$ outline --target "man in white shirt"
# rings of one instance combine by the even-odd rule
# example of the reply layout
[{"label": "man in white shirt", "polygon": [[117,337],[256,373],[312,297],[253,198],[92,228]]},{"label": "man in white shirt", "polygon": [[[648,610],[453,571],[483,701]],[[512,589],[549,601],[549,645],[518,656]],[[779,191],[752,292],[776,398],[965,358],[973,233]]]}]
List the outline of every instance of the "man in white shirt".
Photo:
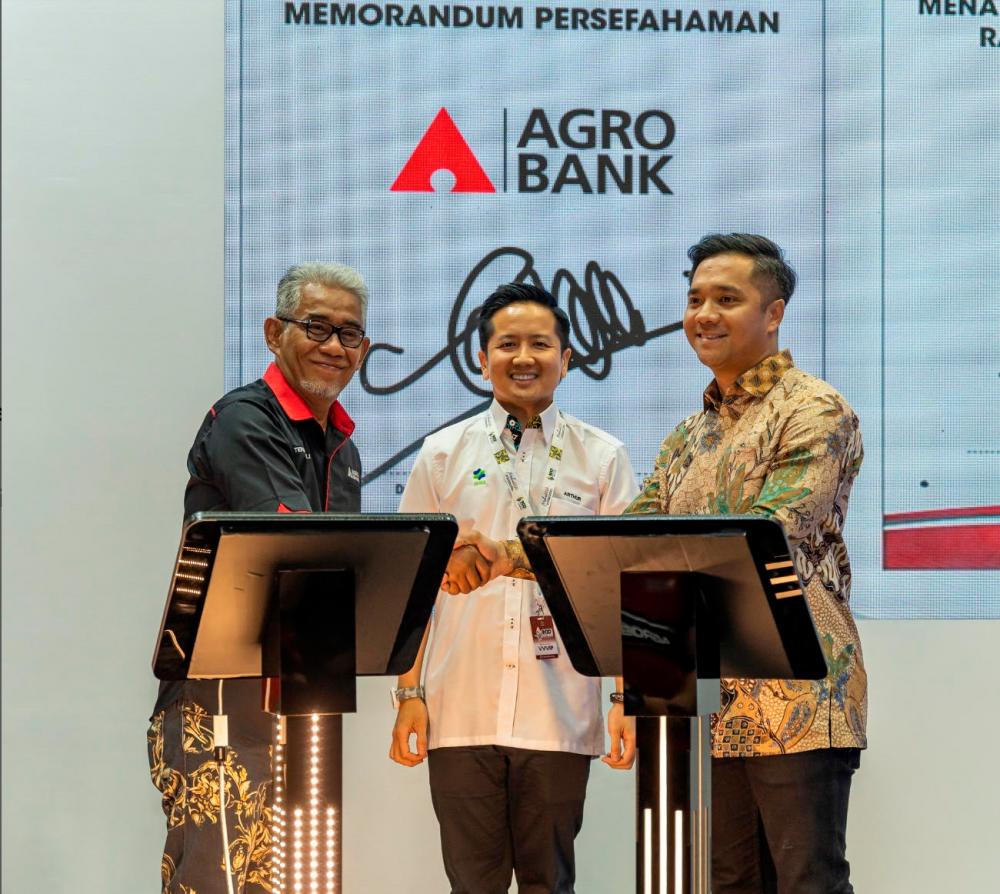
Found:
[{"label": "man in white shirt", "polygon": [[[590,760],[604,751],[599,679],[581,676],[572,667],[539,588],[532,580],[503,577],[489,581],[489,568],[474,545],[456,549],[415,667],[399,679],[399,708],[389,757],[408,767],[428,759],[432,802],[440,824],[444,865],[454,894],[496,894],[507,891],[515,873],[520,894],[572,894],[575,885],[574,839],[581,827]],[[548,292],[533,285],[513,283],[499,287],[479,311],[480,364],[495,393],[489,410],[425,438],[400,503],[400,512],[452,512],[463,529],[476,529],[496,541],[516,537],[516,525],[523,515],[620,514],[638,492],[624,445],[615,438],[560,411],[553,402],[554,392],[570,366],[569,320]],[[612,750],[601,759],[616,769],[629,769],[635,757],[634,726],[615,702],[607,715]]]}]

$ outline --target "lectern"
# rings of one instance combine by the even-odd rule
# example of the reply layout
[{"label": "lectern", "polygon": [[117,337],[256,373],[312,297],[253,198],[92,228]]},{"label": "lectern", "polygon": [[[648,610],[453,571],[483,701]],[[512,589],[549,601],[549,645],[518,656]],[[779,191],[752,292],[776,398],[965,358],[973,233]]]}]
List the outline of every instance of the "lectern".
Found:
[{"label": "lectern", "polygon": [[685,516],[638,515],[619,517],[525,517],[517,529],[574,668],[584,675],[624,677],[626,713],[637,717],[638,761],[637,769],[636,890],[641,894],[706,894],[710,891],[711,757],[709,715],[720,708],[720,676],[792,679],[824,679],[827,666],[781,524],[760,516]]},{"label": "lectern", "polygon": [[266,677],[268,702],[275,712],[272,890],[278,894],[332,894],[341,890],[342,714],[356,710],[355,675],[400,674],[412,668],[458,530],[450,515],[408,515],[209,513],[192,515],[184,527],[153,662],[154,674],[164,680]]}]

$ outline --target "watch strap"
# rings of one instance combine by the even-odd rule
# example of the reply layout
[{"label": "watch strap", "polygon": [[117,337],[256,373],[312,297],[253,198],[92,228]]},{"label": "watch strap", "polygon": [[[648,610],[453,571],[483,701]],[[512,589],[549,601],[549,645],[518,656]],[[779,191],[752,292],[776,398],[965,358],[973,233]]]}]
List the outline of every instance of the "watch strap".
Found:
[{"label": "watch strap", "polygon": [[425,688],[421,685],[416,686],[392,688],[390,691],[393,707],[398,709],[400,703],[407,700],[417,698],[425,700]]}]

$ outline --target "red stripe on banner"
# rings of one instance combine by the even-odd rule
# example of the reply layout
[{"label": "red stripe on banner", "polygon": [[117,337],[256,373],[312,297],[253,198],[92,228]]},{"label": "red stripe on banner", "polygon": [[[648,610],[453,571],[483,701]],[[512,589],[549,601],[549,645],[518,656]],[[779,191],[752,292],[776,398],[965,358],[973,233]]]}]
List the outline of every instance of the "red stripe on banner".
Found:
[{"label": "red stripe on banner", "polygon": [[937,569],[970,570],[1000,569],[1000,524],[987,525],[959,525],[940,527],[887,530],[883,531],[884,568],[892,570],[930,570]]},{"label": "red stripe on banner", "polygon": [[973,518],[985,516],[1000,515],[1000,506],[985,506],[981,507],[951,508],[887,514],[883,517],[887,523],[896,523],[901,522],[961,518]]}]

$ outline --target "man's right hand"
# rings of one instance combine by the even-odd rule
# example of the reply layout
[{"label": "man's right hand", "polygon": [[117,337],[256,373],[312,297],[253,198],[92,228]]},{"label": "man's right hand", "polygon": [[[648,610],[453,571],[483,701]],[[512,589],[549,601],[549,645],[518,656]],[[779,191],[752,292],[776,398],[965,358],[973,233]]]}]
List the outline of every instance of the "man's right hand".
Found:
[{"label": "man's right hand", "polygon": [[[510,574],[514,575],[514,566],[503,543],[499,541],[494,541],[475,529],[464,529],[459,532],[440,588],[453,595],[471,593],[493,579]],[[526,576],[531,577],[530,571]]]},{"label": "man's right hand", "polygon": [[476,529],[462,529],[459,533],[454,546],[455,550],[465,547],[474,547],[488,564],[488,581],[508,574],[513,570],[513,566],[502,543],[491,539]]},{"label": "man's right hand", "polygon": [[[400,702],[396,720],[393,730],[389,757],[394,761],[408,767],[416,766],[424,761],[427,755],[428,714],[426,705],[422,698],[413,698]],[[415,734],[416,740],[416,752],[411,749],[410,740]]]},{"label": "man's right hand", "polygon": [[490,580],[490,564],[474,544],[456,545],[448,562],[445,575],[442,581],[441,588],[452,595],[467,594],[482,586]]}]

